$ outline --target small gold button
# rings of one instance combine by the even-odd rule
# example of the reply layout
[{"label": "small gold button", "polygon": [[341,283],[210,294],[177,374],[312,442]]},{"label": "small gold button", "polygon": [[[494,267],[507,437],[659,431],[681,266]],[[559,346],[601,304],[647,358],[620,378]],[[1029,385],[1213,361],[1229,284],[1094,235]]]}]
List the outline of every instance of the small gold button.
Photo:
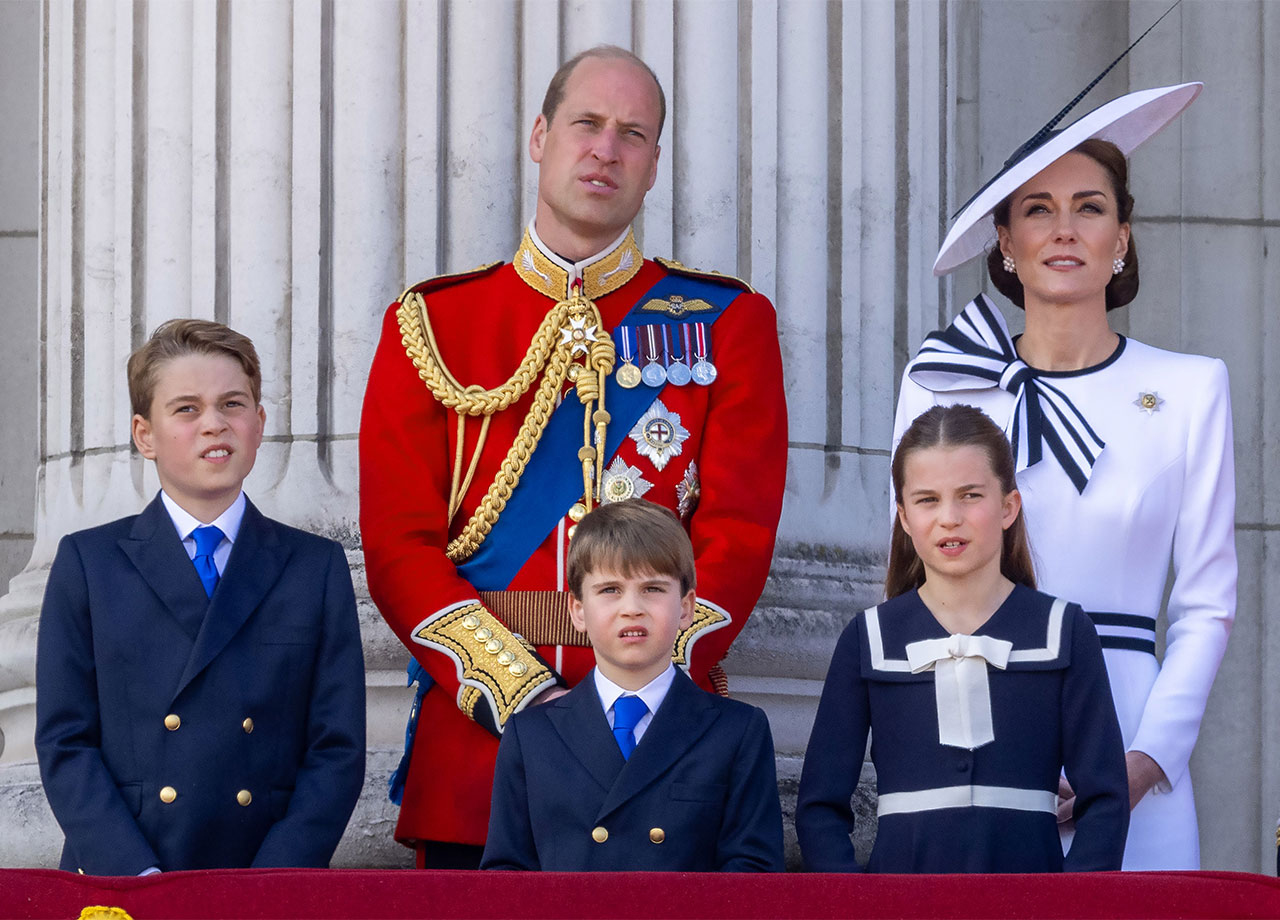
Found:
[{"label": "small gold button", "polygon": [[179,716],[171,713],[165,716],[164,721],[165,728],[170,731],[175,731],[181,726],[181,720]]},{"label": "small gold button", "polygon": [[523,676],[528,670],[527,665],[521,661],[515,661],[508,667],[509,673],[516,677]]},{"label": "small gold button", "polygon": [[586,506],[581,502],[577,502],[571,506],[568,512],[568,517],[575,523],[580,522],[587,512]]},{"label": "small gold button", "polygon": [[515,659],[515,653],[508,649],[504,649],[497,656],[498,663],[502,665],[510,665]]},{"label": "small gold button", "polygon": [[237,793],[236,798],[237,802],[242,806],[247,806],[251,804],[252,798],[250,791],[243,789]]},{"label": "small gold button", "polygon": [[252,733],[254,729],[254,722],[252,718],[245,718],[242,723],[242,727],[245,733],[248,734]]},{"label": "small gold button", "polygon": [[503,650],[503,642],[495,637],[486,642],[485,647],[486,651],[492,654],[496,654]]},{"label": "small gold button", "polygon": [[576,532],[577,528],[576,524],[569,526],[567,533],[567,537],[571,540],[574,536]]},{"label": "small gold button", "polygon": [[607,829],[601,826],[597,826],[592,830],[591,834],[594,841],[598,843],[603,843],[607,841],[609,835]]},{"label": "small gold button", "polygon": [[475,639],[481,642],[487,642],[493,635],[492,631],[487,627],[481,627],[475,630],[474,635]]},{"label": "small gold button", "polygon": [[480,618],[473,614],[467,614],[462,620],[462,625],[465,629],[472,630],[476,629],[480,624]]},{"label": "small gold button", "polygon": [[665,839],[665,831],[661,828],[655,827],[650,830],[649,837],[652,843],[657,844],[663,843]]},{"label": "small gold button", "polygon": [[576,382],[577,379],[582,369],[581,365],[574,364],[570,366],[567,372],[567,376],[570,381]]},{"label": "small gold button", "polygon": [[177,793],[175,788],[171,786],[163,786],[159,793],[159,796],[162,802],[166,804],[174,802],[177,796]]}]

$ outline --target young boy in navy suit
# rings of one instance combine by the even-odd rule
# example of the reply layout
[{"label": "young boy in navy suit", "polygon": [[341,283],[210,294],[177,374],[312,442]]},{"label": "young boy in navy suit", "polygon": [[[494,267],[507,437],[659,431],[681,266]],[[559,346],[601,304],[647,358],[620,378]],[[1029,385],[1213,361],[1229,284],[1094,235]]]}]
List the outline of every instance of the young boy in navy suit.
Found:
[{"label": "young boy in navy suit", "polygon": [[760,709],[702,691],[671,662],[677,633],[691,624],[695,606],[693,550],[688,536],[670,510],[642,499],[602,505],[577,524],[567,562],[571,622],[589,636],[597,662],[591,677],[547,703],[524,710],[508,721],[498,752],[489,831],[481,868],[558,870],[782,871],[782,829],[772,741],[767,719]]},{"label": "young boy in navy suit", "polygon": [[241,491],[265,431],[259,362],[251,340],[220,324],[183,318],[163,323],[127,363],[134,442],[142,456],[155,462],[162,491],[140,514],[63,537],[50,573],[38,631],[36,749],[48,801],[66,836],[60,867],[103,876],[222,867],[327,866],[341,836],[363,783],[365,724],[363,658],[353,591],[345,555],[338,543],[273,522],[258,512]]}]

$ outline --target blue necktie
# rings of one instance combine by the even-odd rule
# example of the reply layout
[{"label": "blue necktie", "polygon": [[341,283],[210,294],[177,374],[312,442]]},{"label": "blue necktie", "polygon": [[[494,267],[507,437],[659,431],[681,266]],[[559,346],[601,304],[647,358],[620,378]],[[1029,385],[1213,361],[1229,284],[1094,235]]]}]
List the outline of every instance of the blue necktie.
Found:
[{"label": "blue necktie", "polygon": [[191,534],[196,544],[196,552],[193,558],[193,563],[206,592],[207,596],[211,597],[219,580],[219,574],[213,556],[214,552],[224,538],[222,531],[214,525],[197,527]]},{"label": "blue necktie", "polygon": [[643,700],[637,696],[619,696],[614,704],[614,714],[613,733],[625,760],[629,758],[637,743],[634,730],[639,721],[648,710]]}]

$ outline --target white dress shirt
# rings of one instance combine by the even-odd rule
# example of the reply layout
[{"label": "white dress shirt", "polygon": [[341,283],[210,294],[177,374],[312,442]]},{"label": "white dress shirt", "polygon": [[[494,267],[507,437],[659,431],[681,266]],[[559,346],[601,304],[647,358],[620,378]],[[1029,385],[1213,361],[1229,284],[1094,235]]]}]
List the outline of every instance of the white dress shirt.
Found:
[{"label": "white dress shirt", "polygon": [[657,710],[664,700],[675,677],[675,668],[672,663],[663,672],[637,691],[629,691],[619,686],[603,675],[597,666],[593,671],[596,690],[611,729],[614,722],[614,702],[623,695],[639,696],[649,709],[640,719],[634,729],[635,740],[638,744]]},{"label": "white dress shirt", "polygon": [[[233,503],[218,517],[209,524],[218,528],[225,536],[213,553],[214,563],[220,576],[224,571],[242,522],[246,504],[246,498],[242,490]],[[189,558],[193,560],[196,552],[196,543],[192,533],[196,528],[207,525],[197,519],[179,505],[162,490],[161,499],[175,527]]]}]

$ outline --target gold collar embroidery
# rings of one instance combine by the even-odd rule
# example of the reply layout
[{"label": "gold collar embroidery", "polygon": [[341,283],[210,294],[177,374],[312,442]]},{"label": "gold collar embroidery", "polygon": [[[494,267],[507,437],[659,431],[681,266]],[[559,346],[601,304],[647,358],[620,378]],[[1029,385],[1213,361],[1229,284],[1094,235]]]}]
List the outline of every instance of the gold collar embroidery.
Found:
[{"label": "gold collar embroidery", "polygon": [[[582,284],[581,296],[593,300],[618,289],[632,279],[639,271],[643,262],[643,256],[636,243],[632,233],[629,229],[622,241],[604,255],[595,258],[581,268]],[[555,300],[564,300],[571,296],[570,286],[575,276],[548,256],[535,242],[527,228],[512,262],[517,274],[534,289]]]}]

